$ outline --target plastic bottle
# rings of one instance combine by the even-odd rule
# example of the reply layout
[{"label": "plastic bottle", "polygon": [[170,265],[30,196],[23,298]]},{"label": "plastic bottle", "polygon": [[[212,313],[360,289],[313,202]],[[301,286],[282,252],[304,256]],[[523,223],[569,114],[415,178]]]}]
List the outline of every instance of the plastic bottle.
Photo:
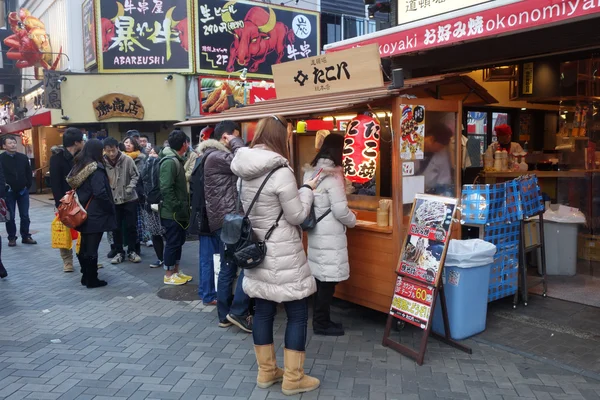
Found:
[{"label": "plastic bottle", "polygon": [[526,153],[528,153],[528,142],[527,140],[524,144],[523,151]]}]

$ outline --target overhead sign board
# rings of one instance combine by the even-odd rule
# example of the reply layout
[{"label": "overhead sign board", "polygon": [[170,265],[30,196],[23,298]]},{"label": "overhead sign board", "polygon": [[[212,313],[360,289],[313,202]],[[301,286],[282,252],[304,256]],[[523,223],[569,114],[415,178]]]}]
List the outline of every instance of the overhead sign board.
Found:
[{"label": "overhead sign board", "polygon": [[426,18],[450,12],[464,8],[488,2],[491,0],[400,0],[398,8],[398,25],[407,23]]},{"label": "overhead sign board", "polygon": [[272,67],[277,99],[308,96],[382,87],[383,83],[379,53],[376,44],[309,58],[283,64],[279,64]]},{"label": "overhead sign board", "polygon": [[320,54],[320,21],[318,13],[299,9],[249,1],[199,0],[195,2],[197,17],[198,69],[200,73],[212,75],[232,75],[246,68],[248,77],[270,78],[272,65],[308,58]]},{"label": "overhead sign board", "polygon": [[121,0],[113,1],[95,0],[98,70],[102,72],[124,73],[129,72],[152,72],[189,73],[193,72],[193,64],[192,25],[193,17],[191,1],[184,0],[144,1]]}]

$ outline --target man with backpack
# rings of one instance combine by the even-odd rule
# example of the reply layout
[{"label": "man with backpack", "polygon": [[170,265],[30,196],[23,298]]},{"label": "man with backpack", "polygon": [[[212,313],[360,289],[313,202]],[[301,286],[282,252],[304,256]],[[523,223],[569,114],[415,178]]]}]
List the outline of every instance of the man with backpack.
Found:
[{"label": "man with backpack", "polygon": [[197,157],[189,178],[190,190],[192,197],[192,213],[193,229],[199,234],[199,273],[200,281],[198,285],[198,295],[202,300],[204,305],[217,305],[217,296],[214,279],[214,255],[219,252],[218,241],[217,237],[211,233],[207,217],[204,187],[204,168],[206,159],[200,151],[202,147],[199,145],[197,149]]},{"label": "man with backpack", "polygon": [[233,297],[231,295],[238,269],[236,265],[226,258],[224,251],[224,245],[220,238],[221,231],[225,215],[235,212],[238,195],[236,184],[237,180],[230,167],[235,154],[239,148],[243,147],[244,143],[240,137],[240,128],[238,124],[232,121],[225,120],[217,124],[209,140],[202,142],[198,147],[199,152],[203,153],[204,163],[204,191],[206,210],[210,232],[216,236],[220,255],[220,269],[217,287],[217,304],[219,320],[219,327],[228,327],[233,324],[248,333],[252,333],[252,322],[249,313],[250,298],[242,290],[243,271],[240,273]]},{"label": "man with backpack", "polygon": [[191,276],[185,275],[179,268],[182,252],[182,247],[186,240],[186,230],[189,225],[190,215],[190,206],[184,167],[186,153],[189,145],[185,133],[180,130],[174,130],[168,137],[169,147],[162,150],[160,165],[160,191],[162,198],[159,208],[161,223],[165,230],[164,270],[165,269],[164,283],[168,285],[182,285],[192,280]]}]

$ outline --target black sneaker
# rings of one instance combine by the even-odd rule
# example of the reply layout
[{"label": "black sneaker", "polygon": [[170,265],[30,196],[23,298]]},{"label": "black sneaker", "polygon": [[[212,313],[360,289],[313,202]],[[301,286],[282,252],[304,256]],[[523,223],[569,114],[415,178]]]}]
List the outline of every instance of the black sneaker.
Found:
[{"label": "black sneaker", "polygon": [[2,279],[7,277],[7,275],[8,275],[6,270],[2,263],[0,261],[0,278]]},{"label": "black sneaker", "polygon": [[23,238],[22,241],[23,244],[29,244],[34,245],[32,244],[37,244],[37,240],[36,242],[30,235],[29,237]]},{"label": "black sneaker", "polygon": [[313,327],[313,331],[315,335],[330,336],[344,336],[345,332],[344,332],[343,328],[333,325],[329,325],[329,326],[324,328],[322,327]]},{"label": "black sneaker", "polygon": [[107,258],[111,259],[115,257],[119,252],[119,250],[115,249],[111,249],[111,251],[107,254]]},{"label": "black sneaker", "polygon": [[233,324],[226,319],[219,322],[218,326],[221,328],[227,328],[233,325]]},{"label": "black sneaker", "polygon": [[248,333],[252,333],[252,317],[249,315],[244,317],[240,317],[230,314],[229,313],[226,317],[229,322],[235,325],[244,331]]}]

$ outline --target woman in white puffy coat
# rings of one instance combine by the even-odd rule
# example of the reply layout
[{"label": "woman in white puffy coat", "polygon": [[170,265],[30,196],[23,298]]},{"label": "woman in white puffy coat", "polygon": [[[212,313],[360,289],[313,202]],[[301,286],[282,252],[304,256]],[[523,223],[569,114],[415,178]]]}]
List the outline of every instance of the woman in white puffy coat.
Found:
[{"label": "woman in white puffy coat", "polygon": [[310,179],[321,170],[317,186],[314,192],[314,207],[316,219],[323,217],[312,230],[308,231],[308,261],[313,275],[316,279],[317,291],[314,297],[313,328],[315,334],[334,336],[340,336],[345,333],[341,324],[332,322],[330,316],[330,307],[337,283],[348,279],[350,271],[347,248],[346,227],[353,228],[356,223],[356,215],[349,209],[345,190],[346,186],[342,168],[342,154],[344,143],[343,136],[336,134],[330,134],[325,139],[319,152],[309,166],[305,167],[304,180]]},{"label": "woman in white puffy coat", "polygon": [[[316,184],[316,179],[308,182],[299,189],[288,161],[288,123],[283,117],[273,116],[260,121],[250,148],[239,148],[231,164],[231,171],[241,179],[240,197],[244,210],[248,210],[253,199],[270,172],[274,171],[262,190],[249,214],[254,232],[258,240],[264,240],[268,230],[275,228],[266,243],[266,257],[258,267],[244,270],[243,289],[246,294],[255,300],[255,312],[252,329],[255,353],[259,369],[257,383],[259,387],[265,388],[283,380],[282,387],[283,394],[290,395],[317,389],[320,383],[318,379],[305,375],[303,368],[307,333],[308,299],[316,290],[316,284],[308,265],[302,243],[302,234],[299,226],[308,216],[313,200],[313,189]],[[273,333],[273,325],[278,303],[283,303],[287,316],[287,323],[284,342],[284,372],[276,366]],[[281,213],[281,220],[276,221]]]}]

